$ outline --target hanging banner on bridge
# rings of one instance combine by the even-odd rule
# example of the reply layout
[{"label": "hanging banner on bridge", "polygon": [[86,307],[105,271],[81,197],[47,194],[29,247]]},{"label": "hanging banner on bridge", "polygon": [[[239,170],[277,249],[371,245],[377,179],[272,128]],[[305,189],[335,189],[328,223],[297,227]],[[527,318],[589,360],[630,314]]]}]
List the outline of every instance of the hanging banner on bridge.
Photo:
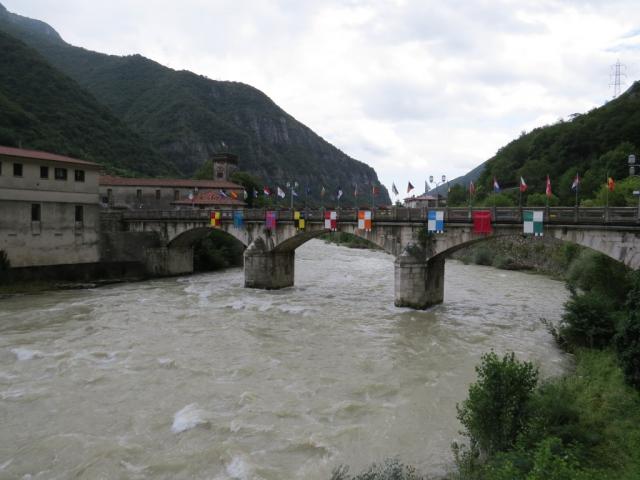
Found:
[{"label": "hanging banner on bridge", "polygon": [[427,228],[428,232],[439,233],[444,233],[444,211],[438,211],[430,210],[428,213],[428,218]]},{"label": "hanging banner on bridge", "polygon": [[277,219],[277,212],[275,211],[267,211],[266,213],[265,224],[265,228],[268,230],[274,230],[276,229]]},{"label": "hanging banner on bridge", "polygon": [[325,214],[325,229],[328,229],[332,231],[336,231],[337,229],[337,212],[335,211],[326,211]]},{"label": "hanging banner on bridge", "polygon": [[358,229],[370,232],[372,228],[372,212],[368,210],[358,210]]},{"label": "hanging banner on bridge", "polygon": [[523,211],[523,233],[536,236],[543,236],[543,225],[544,211]]},{"label": "hanging banner on bridge", "polygon": [[219,228],[221,225],[221,212],[217,211],[214,211],[210,212],[210,226],[215,228]]},{"label": "hanging banner on bridge", "polygon": [[304,230],[306,225],[305,224],[305,216],[304,212],[294,211],[294,223],[297,230]]},{"label": "hanging banner on bridge", "polygon": [[483,210],[479,211],[473,211],[472,217],[473,221],[473,233],[482,234],[488,234],[492,233],[491,211],[487,210]]},{"label": "hanging banner on bridge", "polygon": [[244,221],[243,212],[239,210],[234,212],[234,226],[237,228],[242,228],[244,225]]}]

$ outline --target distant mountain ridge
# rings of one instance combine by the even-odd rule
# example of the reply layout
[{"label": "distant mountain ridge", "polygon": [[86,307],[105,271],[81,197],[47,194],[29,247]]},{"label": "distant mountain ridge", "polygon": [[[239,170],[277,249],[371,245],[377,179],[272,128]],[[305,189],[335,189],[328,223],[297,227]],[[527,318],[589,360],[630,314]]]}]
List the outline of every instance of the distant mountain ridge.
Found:
[{"label": "distant mountain ridge", "polygon": [[[215,152],[230,151],[240,156],[240,168],[262,178],[267,183],[284,183],[295,179],[301,184],[319,185],[310,195],[319,197],[319,186],[323,185],[330,191],[341,185],[347,202],[352,196],[350,185],[379,185],[377,175],[371,167],[350,157],[326,141],[285,112],[263,93],[252,87],[238,82],[216,81],[185,71],[175,71],[139,55],[121,57],[98,53],[69,45],[48,24],[10,13],[0,5],[0,29],[20,39],[40,52],[52,65],[71,77],[146,141],[148,146],[186,175],[191,177]],[[386,188],[381,185],[379,202],[391,203]]]}]

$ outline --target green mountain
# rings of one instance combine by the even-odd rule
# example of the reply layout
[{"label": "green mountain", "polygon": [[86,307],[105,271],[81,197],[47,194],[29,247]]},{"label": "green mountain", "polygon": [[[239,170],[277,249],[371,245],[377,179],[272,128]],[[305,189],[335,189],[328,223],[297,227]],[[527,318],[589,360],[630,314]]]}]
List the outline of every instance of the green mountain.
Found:
[{"label": "green mountain", "polygon": [[[312,184],[312,196],[318,197],[320,184],[331,191],[340,185],[345,192],[345,202],[352,196],[350,185],[379,184],[375,170],[363,163],[355,160],[324,140],[284,111],[263,93],[253,87],[237,82],[215,81],[187,71],[175,71],[139,55],[121,57],[102,54],[66,44],[52,27],[41,22],[10,13],[0,5],[0,29],[14,35],[37,50],[55,67],[70,76],[186,175],[194,175],[214,152],[229,151],[239,155],[241,168],[271,184],[295,180],[302,184]],[[391,203],[386,188],[381,187],[380,202]]]},{"label": "green mountain", "polygon": [[522,135],[499,150],[496,155],[487,161],[478,181],[479,197],[491,191],[494,176],[498,179],[502,187],[517,187],[520,176],[524,177],[529,187],[525,196],[535,192],[544,193],[547,173],[551,181],[553,193],[558,196],[561,204],[572,206],[575,202],[575,193],[570,189],[577,172],[581,179],[579,194],[582,199],[594,198],[602,194],[607,177],[611,175],[618,183],[628,175],[628,154],[639,154],[638,146],[640,141],[640,82],[635,82],[625,93],[607,103],[584,114],[573,114],[570,121],[560,121],[556,124],[540,127]]},{"label": "green mountain", "polygon": [[113,171],[125,174],[167,175],[176,174],[176,168],[147,146],[140,136],[132,131],[74,81],[50,66],[42,56],[22,42],[0,31],[0,144],[51,151],[56,153],[95,161],[106,165]]}]

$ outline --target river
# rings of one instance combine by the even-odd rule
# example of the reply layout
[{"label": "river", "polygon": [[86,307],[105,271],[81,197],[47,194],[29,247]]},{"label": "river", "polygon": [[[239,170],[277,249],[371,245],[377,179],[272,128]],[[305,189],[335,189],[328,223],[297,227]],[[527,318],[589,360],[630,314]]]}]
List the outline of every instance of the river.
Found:
[{"label": "river", "polygon": [[349,249],[313,240],[296,250],[296,287],[278,291],[244,290],[241,269],[91,289],[9,297],[0,301],[0,478],[51,479],[55,478],[108,479],[329,479],[332,468],[346,463],[354,474],[372,463],[394,456],[428,474],[441,474],[451,463],[450,443],[459,437],[454,405],[464,400],[481,354],[493,349],[499,353],[510,351],[539,364],[544,376],[561,374],[570,361],[555,345],[539,318],[557,321],[567,294],[562,283],[544,277],[446,261],[445,303],[424,312],[393,307],[393,258],[382,252]]}]

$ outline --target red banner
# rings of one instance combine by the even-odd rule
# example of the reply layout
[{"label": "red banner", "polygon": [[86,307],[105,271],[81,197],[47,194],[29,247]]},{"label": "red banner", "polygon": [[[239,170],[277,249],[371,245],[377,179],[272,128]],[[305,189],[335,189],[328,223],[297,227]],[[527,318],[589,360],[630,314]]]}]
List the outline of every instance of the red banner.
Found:
[{"label": "red banner", "polygon": [[482,234],[492,234],[492,224],[491,211],[473,211],[472,217],[473,219],[473,233]]}]

